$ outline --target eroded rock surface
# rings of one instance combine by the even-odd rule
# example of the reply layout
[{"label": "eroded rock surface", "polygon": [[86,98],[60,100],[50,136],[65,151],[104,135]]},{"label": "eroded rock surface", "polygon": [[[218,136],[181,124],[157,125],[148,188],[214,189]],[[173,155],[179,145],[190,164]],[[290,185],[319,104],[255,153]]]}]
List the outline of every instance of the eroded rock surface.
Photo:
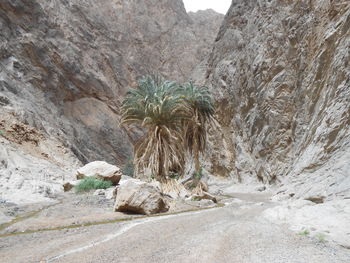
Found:
[{"label": "eroded rock surface", "polygon": [[118,186],[114,210],[121,212],[127,212],[143,214],[147,214],[148,215],[163,212],[169,211],[169,206],[165,198],[161,192],[159,188],[156,187],[149,183],[143,182],[139,180],[133,179],[129,179],[131,180],[124,181]]},{"label": "eroded rock surface", "polygon": [[139,76],[150,73],[159,73],[170,79],[181,81],[187,80],[195,66],[207,56],[224,16],[211,11],[198,16],[198,22],[196,14],[188,15],[181,0],[121,1],[44,0],[24,1],[3,0],[0,4],[0,22],[2,30],[0,36],[0,107],[5,106],[20,114],[23,122],[41,130],[51,136],[60,137],[83,163],[96,160],[105,160],[111,163],[122,164],[132,153],[131,142],[136,134],[126,132],[120,125],[120,116],[119,107],[127,89],[135,87]]},{"label": "eroded rock surface", "polygon": [[[81,164],[75,157],[73,153],[65,148],[60,141],[42,135],[38,137],[32,135],[40,133],[32,127],[22,126],[12,119],[13,125],[19,125],[23,128],[17,133],[11,128],[8,134],[6,128],[0,136],[0,202],[15,203],[21,205],[39,202],[49,202],[63,191],[62,183],[74,179],[74,174],[72,170],[77,169]],[[21,144],[15,143],[4,138],[21,138]],[[23,131],[28,129],[30,131],[29,135],[26,133],[22,134]],[[6,123],[11,120],[6,118]]]},{"label": "eroded rock surface", "polygon": [[211,173],[234,178],[236,182],[243,182],[251,185],[257,181],[265,183],[278,183],[279,188],[275,192],[274,201],[283,201],[276,207],[268,211],[265,215],[274,222],[288,223],[295,232],[307,230],[314,236],[324,236],[327,241],[332,240],[345,247],[350,247],[349,233],[346,226],[350,224],[350,214],[347,208],[350,194],[350,52],[350,1],[256,1],[234,0],[220,30],[208,63],[206,77],[200,82],[209,84],[219,105],[218,114],[220,125],[217,131],[213,130],[208,154],[211,161],[206,165]]},{"label": "eroded rock surface", "polygon": [[[139,76],[150,73],[159,73],[170,79],[182,81],[188,78],[196,65],[208,55],[222,20],[224,16],[211,11],[206,11],[196,19],[196,14],[187,15],[181,0],[121,1],[44,0],[22,1],[0,0],[0,124],[1,154],[0,187],[4,199],[16,183],[15,192],[22,190],[32,180],[38,185],[45,184],[38,191],[45,196],[54,196],[59,188],[50,185],[53,178],[63,178],[57,181],[57,185],[62,185],[80,165],[97,160],[102,160],[120,166],[132,155],[132,142],[139,133],[128,132],[120,126],[120,114],[119,107],[127,89],[135,87]],[[51,143],[45,144],[52,139],[68,157],[60,158],[66,163],[59,162],[59,168],[47,151],[35,150],[38,148],[50,148]],[[6,121],[4,115],[13,116]],[[37,186],[28,186],[33,190]],[[61,156],[58,150],[56,155]]]},{"label": "eroded rock surface", "polygon": [[349,64],[350,30],[350,3],[345,1],[252,1],[235,0],[226,16],[215,43],[209,62],[206,81],[210,85],[219,105],[218,115],[221,126],[222,136],[213,136],[215,142],[209,152],[212,161],[210,167],[214,174],[229,175],[242,181],[259,180],[269,182],[283,181],[285,186],[281,193],[296,198],[318,195],[328,199],[349,197],[350,191],[350,162],[350,68]]}]

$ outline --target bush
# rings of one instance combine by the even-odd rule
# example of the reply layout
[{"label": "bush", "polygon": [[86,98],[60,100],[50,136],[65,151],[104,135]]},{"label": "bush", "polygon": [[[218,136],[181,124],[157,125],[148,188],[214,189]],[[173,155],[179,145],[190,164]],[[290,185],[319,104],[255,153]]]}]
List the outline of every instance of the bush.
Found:
[{"label": "bush", "polygon": [[95,189],[104,189],[108,188],[112,186],[112,182],[108,181],[104,181],[100,179],[98,179],[94,177],[86,177],[76,186],[75,187],[75,191],[78,192],[86,192]]},{"label": "bush", "polygon": [[132,158],[128,158],[128,159],[122,170],[124,175],[126,175],[132,177],[134,176],[134,165],[133,160]]},{"label": "bush", "polygon": [[194,172],[193,174],[193,178],[199,180],[203,177],[203,168],[201,167],[198,172]]}]

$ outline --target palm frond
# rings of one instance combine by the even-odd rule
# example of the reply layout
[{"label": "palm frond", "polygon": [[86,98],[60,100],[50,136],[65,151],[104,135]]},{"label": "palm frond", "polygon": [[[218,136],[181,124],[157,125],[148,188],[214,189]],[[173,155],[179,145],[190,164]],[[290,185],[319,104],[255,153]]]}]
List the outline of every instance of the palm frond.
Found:
[{"label": "palm frond", "polygon": [[134,149],[135,155],[135,165],[141,170],[149,168],[155,176],[163,177],[174,167],[178,167],[182,170],[184,166],[184,152],[182,131],[183,133],[182,123],[187,117],[187,109],[185,108],[181,98],[174,92],[177,88],[176,83],[164,80],[158,77],[146,76],[139,81],[139,88],[129,91],[122,105],[122,124],[128,125],[135,124],[140,126],[147,130],[147,134],[136,144]]},{"label": "palm frond", "polygon": [[214,104],[212,99],[208,88],[204,86],[197,86],[190,82],[180,87],[177,92],[182,94],[182,98],[188,106],[189,111],[188,115],[193,117],[184,123],[184,136],[185,146],[187,150],[191,153],[196,152],[202,152],[205,150],[207,138],[207,124],[213,120],[214,111]]}]

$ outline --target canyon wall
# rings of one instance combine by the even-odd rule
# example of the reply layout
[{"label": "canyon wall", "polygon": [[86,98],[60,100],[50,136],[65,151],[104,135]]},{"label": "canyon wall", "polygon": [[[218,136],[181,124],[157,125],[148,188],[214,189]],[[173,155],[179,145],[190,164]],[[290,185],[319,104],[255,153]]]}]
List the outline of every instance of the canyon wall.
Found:
[{"label": "canyon wall", "polygon": [[132,154],[132,143],[139,131],[128,131],[120,126],[120,105],[127,90],[136,86],[138,78],[145,74],[158,73],[169,79],[181,82],[189,79],[192,71],[197,65],[206,60],[223,19],[223,15],[210,10],[187,14],[182,0],[103,0],[99,1],[87,0],[33,0],[29,1],[15,0],[0,0],[0,7],[0,199],[19,203],[41,201],[55,196],[62,188],[62,181],[73,179],[73,171],[84,163],[97,160],[103,160],[122,167],[125,162]]},{"label": "canyon wall", "polygon": [[213,173],[229,176],[244,182],[259,180],[267,183],[280,182],[285,185],[280,194],[297,197],[311,195],[319,195],[329,198],[350,196],[350,64],[350,3],[346,1],[312,0],[306,1],[271,0],[273,1],[233,0],[216,39],[208,64],[206,75],[202,81],[210,86],[218,105],[218,114],[222,135],[212,137],[212,147],[208,152],[211,162],[209,167]]},{"label": "canyon wall", "polygon": [[2,98],[7,109],[14,112],[22,122],[43,131],[47,134],[60,137],[79,159],[84,162],[100,159],[119,164],[123,163],[132,153],[132,144],[133,134],[129,134],[119,125],[120,119],[119,107],[127,89],[137,86],[138,77],[150,73],[159,73],[166,77],[180,82],[188,79],[192,70],[208,55],[222,20],[224,16],[209,10],[201,14],[188,15],[181,0],[142,1],[116,0],[111,1],[73,0],[50,0],[18,1],[2,0],[0,4],[0,23],[2,29],[0,33],[0,90]]}]

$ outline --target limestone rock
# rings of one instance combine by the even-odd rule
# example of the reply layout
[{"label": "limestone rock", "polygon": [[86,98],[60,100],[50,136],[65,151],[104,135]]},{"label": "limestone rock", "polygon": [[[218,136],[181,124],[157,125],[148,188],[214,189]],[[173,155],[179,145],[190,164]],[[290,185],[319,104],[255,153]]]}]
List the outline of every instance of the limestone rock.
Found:
[{"label": "limestone rock", "polygon": [[78,180],[82,179],[86,177],[95,177],[106,181],[110,181],[114,184],[112,185],[117,185],[119,182],[121,178],[122,174],[120,168],[114,165],[108,164],[107,162],[101,161],[96,161],[89,163],[82,167],[77,170],[77,172],[76,176]]},{"label": "limestone rock", "polygon": [[325,198],[325,196],[319,195],[311,195],[313,196],[309,196],[304,199],[307,200],[317,204],[323,203]]},{"label": "limestone rock", "polygon": [[258,180],[266,183],[283,182],[289,193],[294,193],[293,198],[306,198],[322,193],[326,200],[342,198],[349,195],[350,189],[350,124],[350,68],[348,64],[350,60],[350,28],[349,24],[350,12],[348,1],[273,1],[254,1],[236,0],[232,3],[217,37],[208,64],[204,82],[209,85],[218,105],[217,113],[220,129],[211,131],[208,155],[210,160],[206,168],[213,174],[234,178],[236,182],[251,183]]},{"label": "limestone rock", "polygon": [[159,73],[172,80],[183,81],[189,79],[192,70],[208,55],[224,15],[211,12],[188,15],[181,0],[114,1],[74,0],[70,1],[62,0],[49,1],[43,0],[22,1],[2,0],[0,4],[0,21],[2,32],[0,39],[0,112],[6,107],[22,118],[23,123],[27,123],[48,135],[58,137],[84,164],[97,159],[120,164],[132,155],[132,142],[141,135],[141,131],[127,131],[120,126],[120,106],[127,90],[136,86],[138,78],[148,73]]},{"label": "limestone rock", "polygon": [[266,186],[260,186],[255,189],[255,190],[259,192],[262,192],[266,190]]},{"label": "limestone rock", "polygon": [[99,195],[104,196],[105,194],[105,190],[103,189],[98,189],[94,191],[93,195],[96,196],[101,196]]},{"label": "limestone rock", "polygon": [[310,201],[302,200],[296,200],[294,201],[288,201],[277,206],[268,209],[263,213],[264,217],[276,223],[288,224],[291,230],[297,233],[307,229],[310,233],[310,236],[316,236],[320,233],[327,233],[327,241],[333,241],[344,247],[350,247],[350,230],[348,226],[350,225],[350,200],[333,200],[325,203],[317,204]]},{"label": "limestone rock", "polygon": [[208,193],[203,191],[201,194],[197,194],[192,196],[191,198],[199,201],[202,200],[210,200],[215,203],[217,203],[217,201],[216,197]]},{"label": "limestone rock", "polygon": [[[74,170],[78,168],[81,164],[74,156],[72,152],[65,148],[63,144],[55,138],[49,137],[43,135],[31,137],[38,134],[33,128],[26,124],[21,124],[17,117],[4,111],[0,115],[1,130],[5,136],[0,135],[0,199],[20,205],[41,202],[51,202],[58,195],[63,192],[63,183],[69,181],[74,181]],[[10,127],[23,127],[23,129],[14,130]],[[35,137],[35,144],[33,140]]]},{"label": "limestone rock", "polygon": [[110,188],[109,188],[105,190],[105,198],[109,200],[114,199],[116,196],[116,188],[114,187]]},{"label": "limestone rock", "polygon": [[64,192],[67,192],[73,189],[79,182],[80,181],[72,181],[70,182],[66,182],[63,184],[63,188]]},{"label": "limestone rock", "polygon": [[131,179],[123,182],[118,188],[117,193],[114,209],[115,211],[124,212],[129,212],[143,214],[152,214],[164,212],[168,211],[169,206],[163,195],[158,188],[147,183],[135,179]]}]

